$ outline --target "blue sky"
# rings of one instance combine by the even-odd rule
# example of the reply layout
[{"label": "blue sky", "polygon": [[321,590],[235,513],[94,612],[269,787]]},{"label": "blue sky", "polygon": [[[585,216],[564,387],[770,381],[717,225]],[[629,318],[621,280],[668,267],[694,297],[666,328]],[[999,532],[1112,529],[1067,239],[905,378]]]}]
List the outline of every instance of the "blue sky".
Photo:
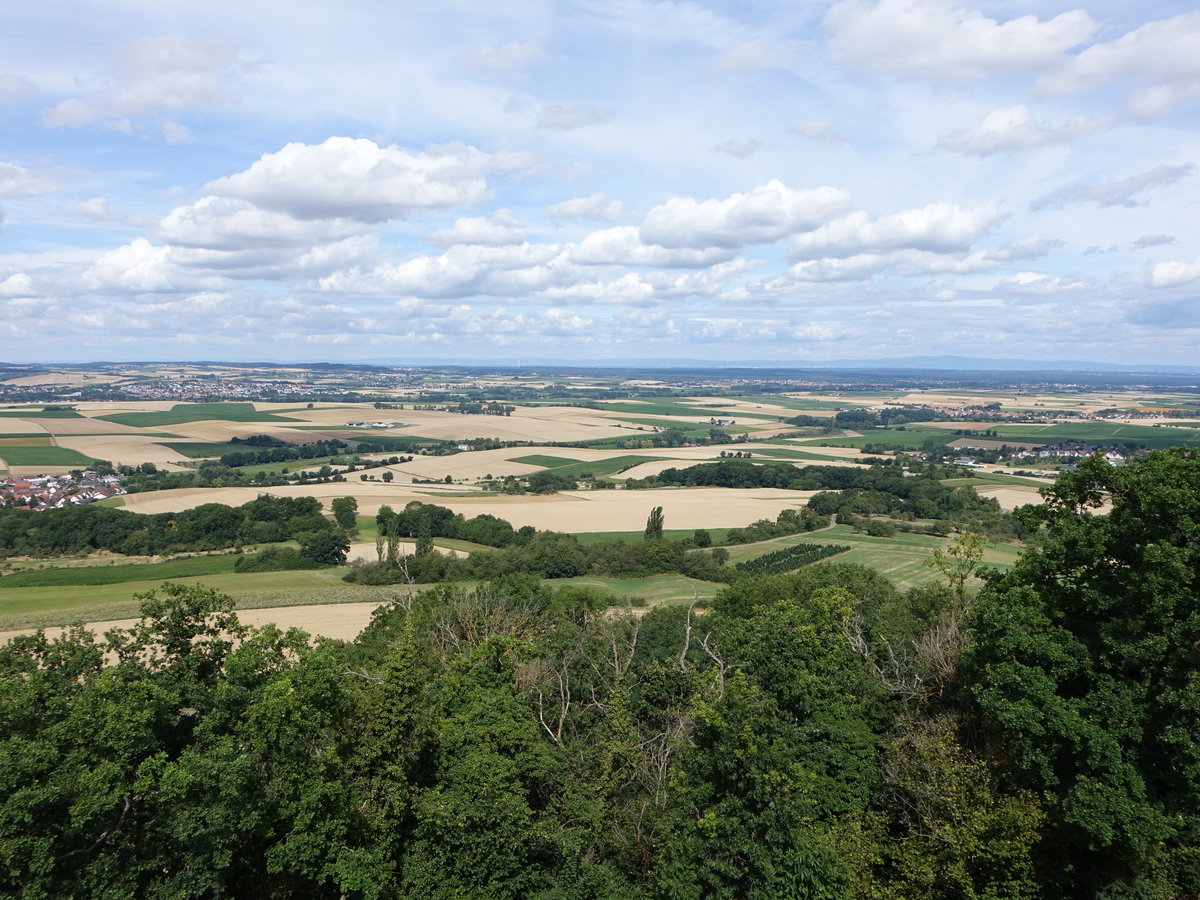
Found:
[{"label": "blue sky", "polygon": [[1200,13],[1185,3],[959,4],[942,0],[840,0],[836,3],[544,2],[329,3],[228,0],[65,2],[9,8],[0,37],[0,360],[19,362],[116,359],[341,360],[427,358],[686,358],[779,361],[939,355],[1200,365],[1200,171]]}]

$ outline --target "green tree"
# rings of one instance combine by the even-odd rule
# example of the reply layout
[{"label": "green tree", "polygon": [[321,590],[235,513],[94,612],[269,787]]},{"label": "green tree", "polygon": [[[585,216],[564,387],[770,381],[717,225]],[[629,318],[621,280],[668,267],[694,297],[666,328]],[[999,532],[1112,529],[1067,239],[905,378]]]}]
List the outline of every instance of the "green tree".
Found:
[{"label": "green tree", "polygon": [[348,532],[356,530],[358,505],[356,497],[348,496],[334,499],[331,504],[331,510],[338,525]]},{"label": "green tree", "polygon": [[349,544],[343,533],[332,531],[324,531],[305,537],[301,542],[300,548],[301,554],[313,563],[323,566],[338,566],[345,565],[349,548]]},{"label": "green tree", "polygon": [[648,517],[644,533],[645,540],[661,540],[663,536],[664,521],[663,508],[660,506],[656,506],[651,511]]},{"label": "green tree", "polygon": [[[1010,572],[993,578],[977,598],[971,644],[964,661],[965,690],[1009,790],[1031,790],[1045,798],[1048,820],[1036,857],[1049,897],[1186,896],[1200,887],[1200,633],[1200,456],[1192,449],[1152,453],[1119,469],[1091,457],[1045,492],[1046,502],[1021,513],[1029,528],[1045,527],[1043,546],[1024,554]],[[1100,514],[1106,497],[1112,511]]]}]

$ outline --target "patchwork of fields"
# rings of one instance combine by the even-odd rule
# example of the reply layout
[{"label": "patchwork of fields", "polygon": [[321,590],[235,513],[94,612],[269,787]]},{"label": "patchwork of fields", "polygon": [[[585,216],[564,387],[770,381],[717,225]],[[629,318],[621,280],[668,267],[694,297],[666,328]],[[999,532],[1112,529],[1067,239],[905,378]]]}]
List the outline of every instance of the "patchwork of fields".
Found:
[{"label": "patchwork of fields", "polygon": [[[1108,392],[1003,396],[981,391],[875,392],[673,397],[598,402],[587,406],[518,404],[510,416],[466,414],[435,409],[385,409],[346,403],[264,403],[80,402],[72,410],[24,405],[0,409],[0,464],[12,475],[84,469],[97,459],[134,468],[148,462],[165,471],[185,471],[245,445],[230,442],[261,435],[296,444],[331,438],[407,446],[413,440],[451,443],[485,438],[522,445],[441,455],[422,455],[339,482],[271,487],[273,495],[317,497],[328,510],[333,499],[353,495],[366,522],[385,504],[399,510],[412,501],[436,502],[468,517],[488,513],[520,526],[588,535],[639,534],[651,508],[662,506],[668,537],[706,528],[715,535],[804,506],[813,492],[766,489],[677,488],[644,490],[567,491],[541,496],[482,492],[476,482],[548,472],[571,478],[641,479],[670,468],[719,459],[722,451],[747,450],[755,460],[859,466],[864,445],[882,443],[911,449],[952,444],[963,425],[996,431],[995,442],[1040,444],[1070,440],[1151,447],[1200,446],[1200,429],[1190,422],[1143,417],[1122,421],[1056,421],[1035,424],[931,422],[870,431],[800,435],[781,420],[800,414],[828,418],[848,407],[878,407],[882,402],[958,405],[998,402],[1005,407],[1086,412],[1137,402],[1169,408],[1187,398],[1130,396]],[[370,607],[395,595],[397,589],[344,585],[337,570],[233,575],[231,556],[216,556],[171,563],[33,568],[0,577],[0,626],[105,620],[134,613],[133,593],[150,589],[165,578],[205,584],[235,594],[244,609],[300,604],[278,618],[330,636],[346,636],[364,624]],[[835,558],[880,570],[903,588],[933,577],[925,561],[945,539],[924,535],[872,537],[841,527],[729,548],[732,563],[798,543],[839,543],[852,548]],[[710,598],[720,586],[672,575],[625,581],[591,578],[574,580],[624,598],[658,603]],[[251,487],[210,487],[145,492],[123,497],[123,507],[135,512],[175,512],[214,502],[240,506],[262,492]],[[1041,481],[992,472],[960,480],[1009,509],[1038,500]],[[717,420],[724,433],[750,443],[703,446],[654,446],[654,437],[668,428],[689,440],[708,438]],[[984,562],[999,567],[1012,565],[1018,546],[988,546]],[[363,533],[350,555],[374,559],[373,534]],[[366,419],[398,423],[384,430],[350,428],[348,423]],[[446,540],[438,545],[469,553],[473,546]],[[326,463],[289,462],[289,470]]]}]

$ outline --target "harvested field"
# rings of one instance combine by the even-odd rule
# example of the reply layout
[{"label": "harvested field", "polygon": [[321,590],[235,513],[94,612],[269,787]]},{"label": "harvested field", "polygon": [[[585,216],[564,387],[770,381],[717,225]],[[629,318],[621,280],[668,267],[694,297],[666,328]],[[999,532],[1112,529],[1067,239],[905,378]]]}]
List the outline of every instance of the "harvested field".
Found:
[{"label": "harvested field", "polygon": [[35,421],[38,426],[53,434],[66,436],[104,434],[145,434],[145,429],[88,417],[65,419],[37,419],[25,421]]},{"label": "harvested field", "polygon": [[[294,627],[303,629],[313,635],[348,641],[354,639],[369,623],[374,610],[381,605],[375,601],[355,603],[334,603],[237,610],[240,623],[260,627],[270,622],[285,630]],[[100,622],[89,622],[85,626],[100,635],[111,628],[128,628],[140,621],[136,617]],[[0,630],[0,645],[19,635],[33,633],[34,629]],[[60,636],[65,629],[58,627],[45,628],[47,636],[52,639]]]},{"label": "harvested field", "polygon": [[979,496],[991,497],[997,500],[1003,509],[1010,511],[1021,505],[1040,502],[1041,498],[1038,487],[1032,486],[1008,485],[1002,486],[982,485],[975,488]]},{"label": "harvested field", "polygon": [[[469,517],[485,513],[509,520],[515,528],[528,524],[538,528],[573,532],[620,531],[641,528],[651,507],[663,505],[667,528],[741,527],[763,518],[775,518],[782,509],[802,507],[814,492],[761,489],[741,491],[717,488],[673,489],[626,491],[581,491],[542,496],[472,496],[461,490],[429,490],[435,487],[351,481],[340,483],[272,488],[271,493],[280,496],[314,496],[324,501],[327,510],[333,497],[356,496],[360,515],[375,515],[384,503],[398,509],[413,500],[443,505]],[[261,491],[255,488],[185,489],[126,495],[125,509],[142,513],[179,511],[213,501],[236,506],[253,500]]]},{"label": "harvested field", "polygon": [[[25,434],[46,431],[42,423],[36,423],[30,419],[22,418],[6,418],[0,418],[0,435],[9,434]],[[79,421],[77,420],[59,420],[62,421]]]},{"label": "harvested field", "polygon": [[109,460],[117,465],[126,464],[135,466],[145,462],[160,464],[188,462],[188,458],[148,437],[135,435],[107,435],[83,437],[58,437],[59,446],[75,450],[91,459]]}]

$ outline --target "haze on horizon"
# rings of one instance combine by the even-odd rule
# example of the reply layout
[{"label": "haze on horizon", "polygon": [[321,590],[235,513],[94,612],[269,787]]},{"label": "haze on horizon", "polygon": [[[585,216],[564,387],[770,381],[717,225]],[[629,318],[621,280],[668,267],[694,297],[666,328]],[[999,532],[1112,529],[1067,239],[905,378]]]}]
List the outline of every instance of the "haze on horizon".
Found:
[{"label": "haze on horizon", "polygon": [[141,359],[319,359],[560,357],[802,361],[940,355],[1196,365],[1198,347],[1200,12],[1182,2],[1072,4],[875,0],[760,5],[633,0],[547,4],[416,3],[210,2],[84,4],[72,1],[9,8],[0,46],[0,360],[15,362]]}]

